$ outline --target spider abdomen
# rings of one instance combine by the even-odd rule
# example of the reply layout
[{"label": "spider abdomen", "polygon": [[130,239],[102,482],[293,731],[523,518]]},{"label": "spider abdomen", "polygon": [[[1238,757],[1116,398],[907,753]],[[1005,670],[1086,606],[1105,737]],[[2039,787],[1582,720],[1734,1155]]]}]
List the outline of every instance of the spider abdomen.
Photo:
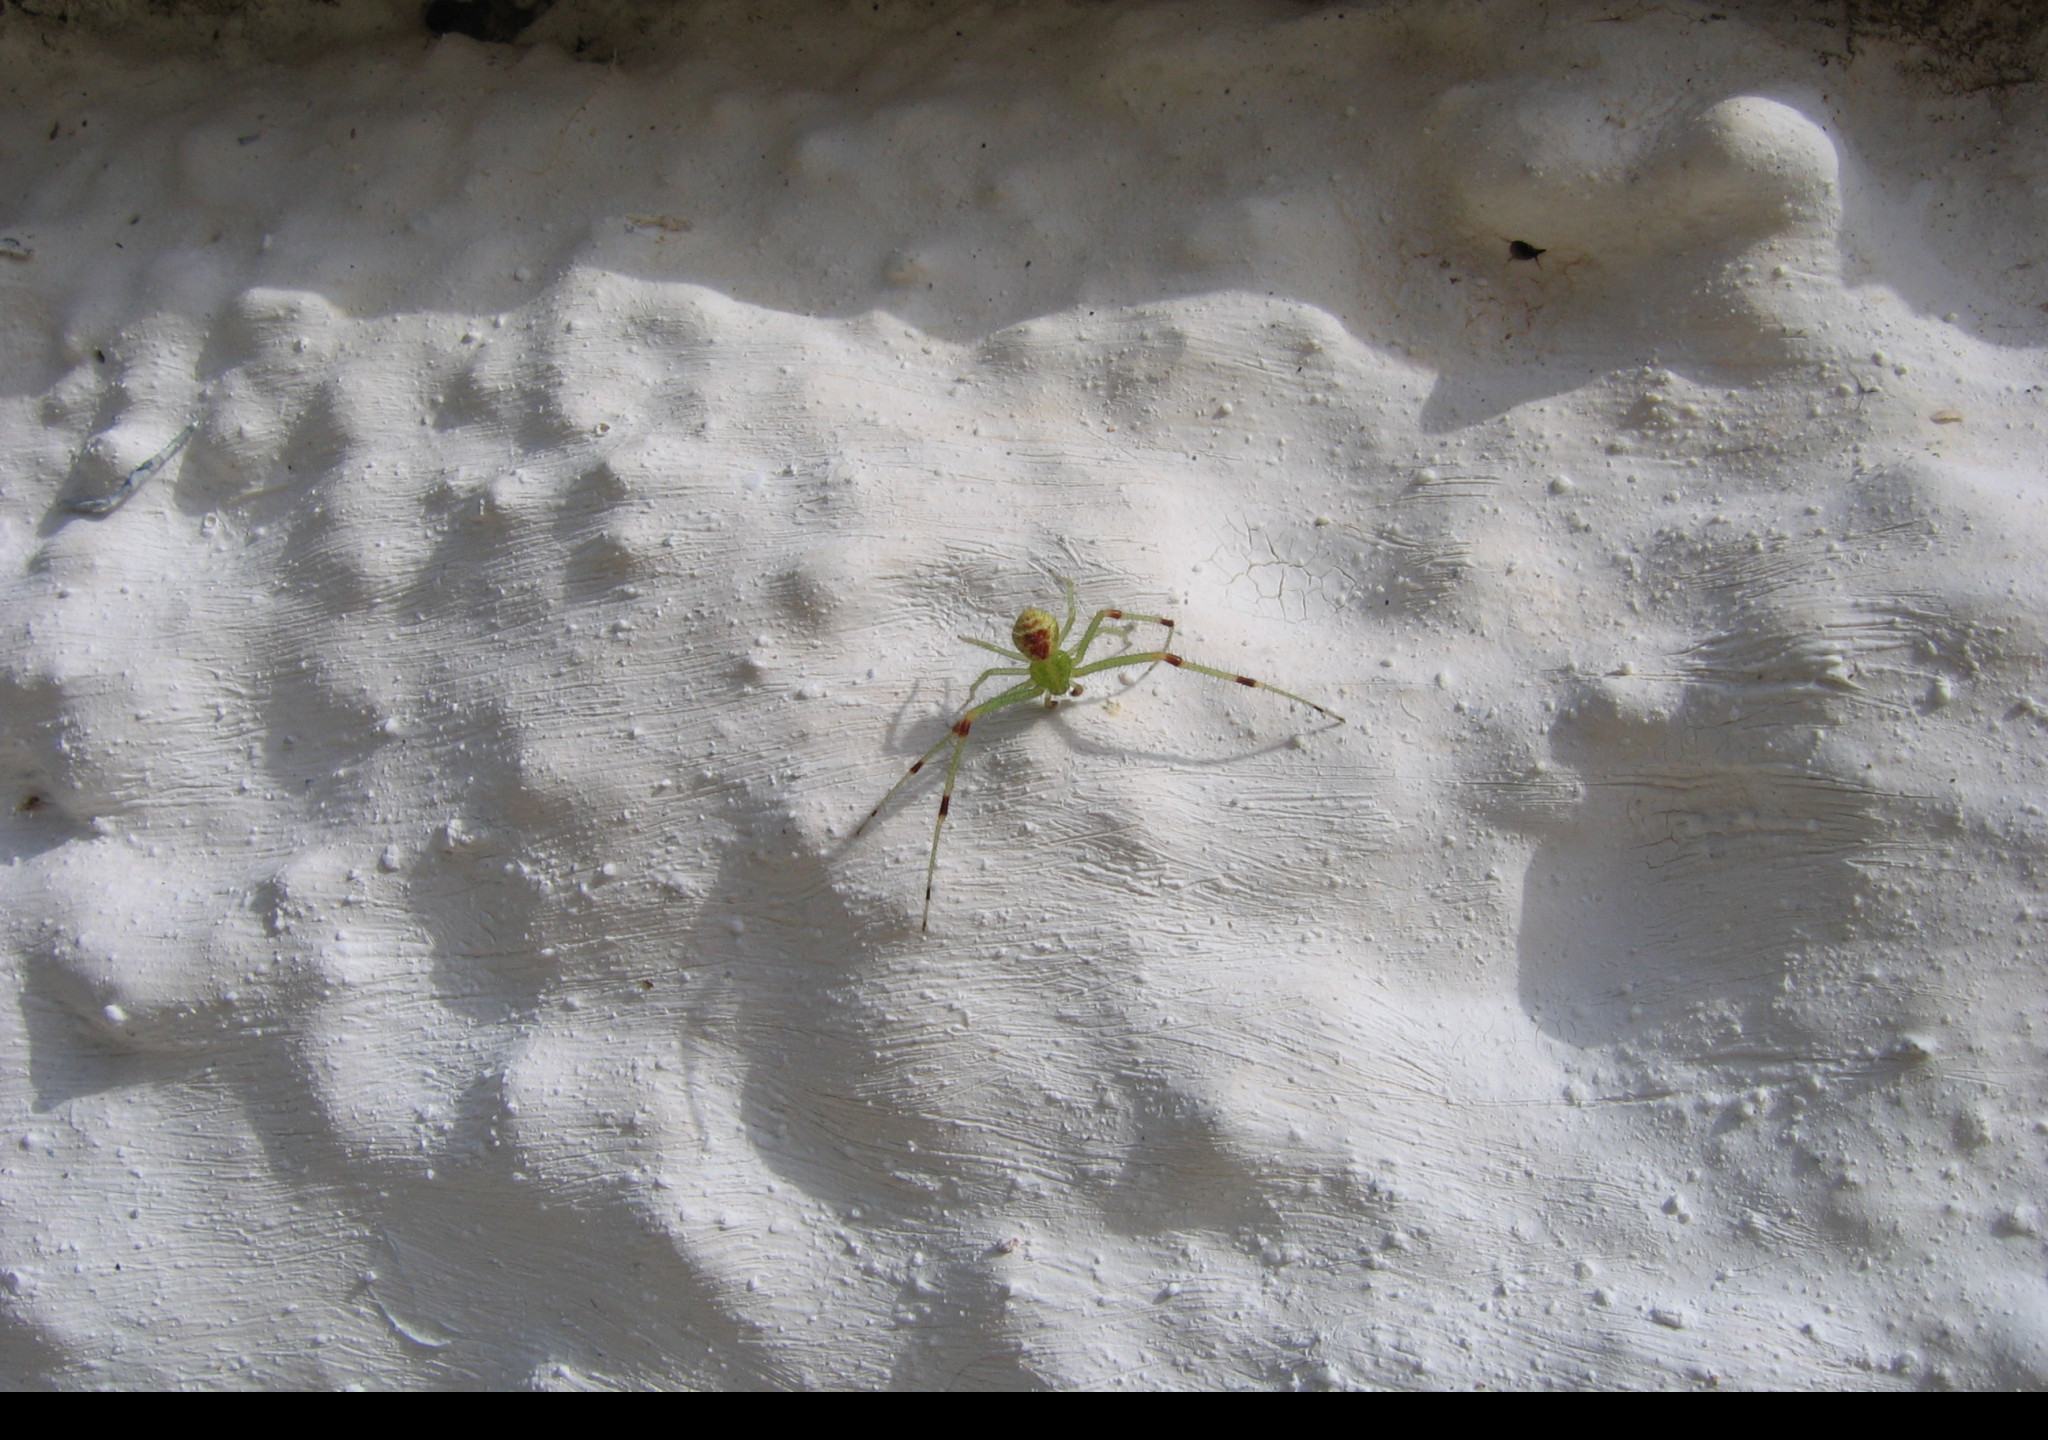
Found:
[{"label": "spider abdomen", "polygon": [[1053,615],[1036,607],[1027,607],[1018,617],[1013,627],[1013,641],[1018,651],[1034,663],[1045,661],[1053,654],[1060,628]]}]

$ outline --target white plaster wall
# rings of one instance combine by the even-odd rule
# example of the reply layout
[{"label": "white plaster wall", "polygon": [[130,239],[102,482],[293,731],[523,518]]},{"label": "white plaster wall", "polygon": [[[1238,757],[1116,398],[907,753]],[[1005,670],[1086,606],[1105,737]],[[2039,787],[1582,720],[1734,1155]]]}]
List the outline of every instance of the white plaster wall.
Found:
[{"label": "white plaster wall", "polygon": [[[0,1379],[13,1386],[2037,1386],[2048,1382],[2043,945],[2048,678],[2042,656],[2048,112],[2038,83],[1974,88],[1900,44],[1695,5],[575,6],[564,1],[511,46],[423,35],[405,6],[0,16],[0,986]],[[953,712],[1020,607],[1058,602],[1063,575],[1093,607],[1171,613],[1187,655],[1318,699],[1348,724],[1187,672],[1127,670],[1056,713],[1018,707],[975,728],[940,861],[929,935],[918,924],[936,786],[917,783],[857,842],[849,832]]]}]

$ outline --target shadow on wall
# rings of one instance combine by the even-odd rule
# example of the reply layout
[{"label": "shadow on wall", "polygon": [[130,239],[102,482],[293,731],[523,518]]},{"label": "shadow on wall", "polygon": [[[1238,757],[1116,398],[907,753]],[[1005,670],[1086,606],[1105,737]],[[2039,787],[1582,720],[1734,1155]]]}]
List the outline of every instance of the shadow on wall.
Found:
[{"label": "shadow on wall", "polygon": [[[1845,240],[1836,120],[1820,96],[1729,95],[1747,83],[1783,91],[1782,60],[1760,68],[1753,31],[1653,15],[1584,29],[1613,72],[1685,78],[1651,103],[1590,67],[1580,84],[1491,78],[1445,87],[1438,63],[1478,46],[1460,13],[1250,15],[1225,8],[1191,28],[1173,12],[1118,7],[1087,23],[1022,6],[982,20],[974,33],[869,26],[850,11],[808,11],[816,42],[793,46],[784,88],[770,89],[705,48],[654,76],[576,63],[556,46],[545,0],[438,0],[421,13],[443,40],[403,73],[286,131],[257,122],[273,97],[256,87],[215,98],[209,119],[126,136],[60,135],[52,145],[101,145],[107,183],[164,218],[132,232],[66,333],[109,399],[94,431],[112,434],[148,391],[122,309],[141,302],[199,336],[232,330],[237,286],[321,296],[353,318],[433,309],[486,315],[527,306],[573,268],[696,285],[783,313],[846,317],[882,310],[943,339],[970,340],[1045,314],[1242,290],[1313,304],[1372,345],[1402,348],[1440,373],[1421,418],[1425,431],[1451,432],[1644,361],[1753,382],[1812,352],[1811,291],[1835,292]],[[1996,343],[2026,343],[2047,325],[2035,304],[1993,302],[1948,266],[1902,250],[1895,275],[1866,235],[1869,273],[1927,312],[1959,311]],[[90,448],[69,482],[77,497],[102,497],[184,419],[135,415],[134,442]],[[1248,107],[1239,82],[1260,59],[1301,67],[1290,105]],[[13,393],[47,392],[75,357],[52,350],[0,380]],[[205,374],[258,369],[243,345],[209,343]],[[56,237],[37,259],[0,267],[0,282],[43,283]],[[1343,103],[1365,92],[1384,96],[1370,117]],[[1513,22],[1484,43],[1515,54]]]},{"label": "shadow on wall", "polygon": [[[713,1153],[773,1193],[778,1182],[878,1230],[937,1236],[947,1229],[947,1207],[1007,1193],[1006,1156],[983,1152],[954,1121],[961,1099],[1003,1083],[986,1045],[942,1025],[893,1012],[891,971],[917,970],[919,957],[890,959],[865,937],[873,931],[834,889],[828,861],[811,842],[793,842],[770,809],[750,848],[730,855],[677,952],[686,994],[679,1032],[723,1039],[740,1074],[736,1135],[720,1137],[716,1103],[692,1095],[689,1116],[675,1115],[670,1128],[702,1167]],[[928,1240],[932,1256],[903,1272],[894,1337],[877,1337],[870,1364],[889,1369],[891,1388],[1040,1389],[1007,1313],[994,1253],[967,1254]],[[687,1262],[726,1282],[733,1308],[752,1310],[747,1281],[760,1259],[722,1226],[690,1231],[676,1242]],[[722,897],[747,895],[744,911]]]},{"label": "shadow on wall", "polygon": [[1674,761],[1611,765],[1590,785],[1586,804],[1570,827],[1538,847],[1526,873],[1520,946],[1520,1000],[1544,1031],[1582,1048],[1653,1037],[1665,1051],[1696,1060],[1808,1059],[1799,1037],[1782,1032],[1774,1007],[1787,979],[1817,950],[1842,940],[1860,882],[1852,853],[1879,828],[1878,797],[1821,777],[1765,763]]},{"label": "shadow on wall", "polygon": [[1440,432],[1494,418],[1528,401],[1571,390],[1643,356],[1702,367],[1734,380],[1794,363],[1809,347],[1797,270],[1806,281],[1839,274],[1841,241],[1840,162],[1827,131],[1791,105],[1755,96],[1737,96],[1645,124],[1645,116],[1588,87],[1520,80],[1451,88],[1435,106],[1411,189],[1435,213],[1435,240],[1407,277],[1415,293],[1441,297],[1442,329],[1435,345],[1417,348],[1442,374],[1423,414],[1424,429]]},{"label": "shadow on wall", "polygon": [[[1923,981],[1909,970],[1890,978],[1867,961],[1889,928],[1927,945],[1911,909],[1892,915],[1877,875],[1954,867],[1933,854],[1929,825],[1954,827],[1960,801],[1947,782],[1911,766],[1878,781],[1857,745],[1835,748],[1829,737],[1865,729],[1874,718],[1939,726],[1956,688],[1977,683],[1994,664],[2031,668],[2031,624],[2002,597],[1975,593],[1972,578],[1905,568],[1933,533],[1928,496],[1968,494],[1965,473],[1911,471],[1863,478],[1864,528],[1843,535],[1865,572],[1854,588],[1822,566],[1827,538],[1690,557],[1705,607],[1703,638],[1653,667],[1571,680],[1550,735],[1551,754],[1576,781],[1548,777],[1561,793],[1577,785],[1578,804],[1554,804],[1529,827],[1540,836],[1525,877],[1519,944],[1521,1005],[1546,1032],[1581,1048],[1642,1039],[1674,1059],[1862,1065],[1893,1041]],[[1848,953],[1866,957],[1841,974]]]},{"label": "shadow on wall", "polygon": [[[575,266],[692,284],[786,313],[846,317],[880,308],[942,338],[968,340],[1041,315],[1244,289],[1318,306],[1370,344],[1407,347],[1446,376],[1424,424],[1452,430],[1631,363],[1697,364],[1753,376],[1800,358],[1810,339],[1799,291],[1840,274],[1844,235],[1836,101],[1785,92],[1810,57],[1746,27],[1653,11],[1575,30],[1577,87],[1511,78],[1444,84],[1527,47],[1562,46],[1541,9],[1475,20],[1461,7],[1298,13],[1022,7],[922,30],[857,7],[792,10],[814,29],[786,46],[783,88],[766,88],[707,37],[658,75],[574,63],[544,0],[437,0],[419,13],[442,41],[399,75],[365,81],[293,132],[259,121],[275,98],[252,79],[186,128],[54,137],[76,165],[103,161],[107,186],[144,204],[114,257],[69,331],[122,381],[121,307],[144,302],[210,324],[241,282],[324,295],[349,315],[518,309]],[[2037,295],[1990,297],[1942,258],[1863,237],[1870,273],[1925,313],[1959,312],[1991,342],[2023,345],[2043,333]],[[65,358],[52,355],[0,382],[37,394],[58,380]],[[1287,106],[1247,104],[1250,75],[1288,73]],[[25,286],[58,261],[55,235],[34,260],[0,269]],[[2000,193],[2022,211],[2034,198],[2011,185]]]},{"label": "shadow on wall", "polygon": [[[1872,703],[1851,676],[1858,659],[1920,643],[1909,633],[1885,629],[1855,608],[1776,607],[1731,603],[1725,630],[1693,646],[1661,677],[1611,676],[1582,683],[1560,711],[1551,736],[1553,754],[1584,777],[1584,800],[1575,814],[1537,846],[1525,880],[1520,948],[1522,1005],[1546,1031],[1582,1048],[1653,1036],[1665,1051],[1699,1060],[1807,1057],[1807,1038],[1793,1033],[1780,999],[1814,956],[1846,938],[1863,880],[1858,871],[1901,799],[1831,771],[1815,752],[1816,737],[1842,723],[1843,711]],[[1731,577],[1709,565],[1708,581]]]}]

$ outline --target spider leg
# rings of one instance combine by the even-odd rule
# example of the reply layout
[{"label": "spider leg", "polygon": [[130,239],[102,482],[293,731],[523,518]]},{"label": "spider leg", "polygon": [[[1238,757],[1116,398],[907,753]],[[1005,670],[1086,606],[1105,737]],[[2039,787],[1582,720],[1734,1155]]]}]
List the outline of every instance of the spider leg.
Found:
[{"label": "spider leg", "polygon": [[1074,677],[1115,668],[1139,664],[1164,663],[1221,679],[1229,680],[1246,687],[1266,690],[1300,704],[1344,724],[1344,717],[1306,698],[1246,676],[1198,664],[1168,650],[1161,650],[1114,657],[1075,668]]},{"label": "spider leg", "polygon": [[1075,587],[1071,579],[1060,576],[1065,591],[1067,602],[1067,615],[1066,620],[1060,631],[1060,640],[1071,633],[1077,617],[1077,603]]},{"label": "spider leg", "polygon": [[926,765],[939,751],[954,739],[950,732],[915,761],[852,832],[851,838],[857,838],[881,812],[900,789]]},{"label": "spider leg", "polygon": [[971,705],[975,694],[983,684],[994,677],[1012,677],[1023,676],[1028,677],[1031,673],[1028,668],[1012,667],[994,667],[982,672],[971,685],[964,704]]},{"label": "spider leg", "polygon": [[940,839],[969,733],[974,721],[991,711],[1031,700],[1041,692],[1035,683],[1025,682],[965,712],[955,724],[948,738],[954,747],[940,801],[928,859],[925,896],[920,930],[927,933]]},{"label": "spider leg", "polygon": [[1077,665],[1084,659],[1088,649],[1092,644],[1104,620],[1126,620],[1136,623],[1151,623],[1160,625],[1169,631],[1169,649],[1174,623],[1172,619],[1160,616],[1131,614],[1115,609],[1104,609],[1096,613],[1074,652],[1074,657]]},{"label": "spider leg", "polygon": [[971,636],[962,634],[955,637],[964,642],[1013,660],[1028,660],[1021,653],[1009,648]]},{"label": "spider leg", "polygon": [[[902,787],[924,767],[939,751],[954,740],[954,734],[950,732],[912,764],[853,831],[850,838],[857,838]],[[983,672],[970,688],[967,699],[970,704],[976,691],[992,677],[1028,675],[1028,670],[998,667]],[[970,716],[979,712],[969,711]]]}]

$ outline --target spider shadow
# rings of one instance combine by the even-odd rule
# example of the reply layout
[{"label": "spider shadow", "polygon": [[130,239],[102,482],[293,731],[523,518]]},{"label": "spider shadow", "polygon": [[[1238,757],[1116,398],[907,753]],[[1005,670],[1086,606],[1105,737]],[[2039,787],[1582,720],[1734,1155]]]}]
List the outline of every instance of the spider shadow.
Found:
[{"label": "spider shadow", "polygon": [[[1300,729],[1266,743],[1242,747],[1225,754],[1201,756],[1182,751],[1137,746],[1109,739],[1097,740],[1076,731],[1066,718],[1068,710],[1100,708],[1118,697],[1106,696],[1083,700],[1063,699],[1050,716],[1041,705],[1029,703],[1015,707],[1013,712],[992,717],[974,729],[973,738],[983,750],[1021,733],[1029,726],[1048,721],[1070,754],[1095,759],[1121,758],[1149,761],[1174,768],[1194,770],[1221,769],[1288,749]],[[893,743],[901,731],[902,713],[915,699],[907,697],[890,727],[891,747],[898,754],[921,755],[939,744],[953,723],[943,721],[921,741],[904,746]],[[951,759],[943,750],[925,768],[934,773],[942,772]],[[892,810],[910,801],[912,787],[907,785],[903,792],[889,798]],[[849,835],[839,847],[842,852],[865,835],[865,827]],[[1331,720],[1308,734],[1337,728],[1345,722]],[[872,819],[882,819],[879,809]]]},{"label": "spider shadow", "polygon": [[[1142,687],[1149,687],[1163,662],[1154,662],[1124,687],[1125,695],[1099,693],[1089,699],[1063,699],[1058,707],[1061,737],[1071,752],[1097,759],[1115,756],[1151,760],[1164,764],[1195,769],[1218,769],[1268,755],[1291,745],[1296,735],[1340,728],[1346,722],[1328,717],[1310,729],[1293,728],[1283,738],[1228,753],[1199,758],[1182,753],[1088,740],[1064,721],[1064,713],[1070,709],[1095,710],[1113,703],[1121,706]],[[1275,695],[1270,697],[1291,712],[1297,708],[1296,702]]]},{"label": "spider shadow", "polygon": [[[1224,754],[1203,756],[1089,738],[1062,721],[1057,728],[1063,742],[1071,752],[1092,758],[1124,758],[1148,760],[1175,767],[1200,770],[1226,768],[1289,748],[1298,733],[1313,733],[1338,728],[1343,722],[1331,721],[1310,732],[1294,731],[1273,741],[1240,748]],[[1075,702],[1064,702],[1062,711]]]},{"label": "spider shadow", "polygon": [[[1220,769],[1268,755],[1289,746],[1302,731],[1296,727],[1282,738],[1219,755],[1201,756],[1116,742],[1091,740],[1076,732],[1061,713],[1047,718],[1042,703],[1035,700],[1012,706],[979,723],[972,734],[983,748],[1021,732],[1025,726],[1049,718],[1059,721],[1056,732],[1071,754],[1096,759],[1116,758],[1145,760],[1176,769],[1199,770]],[[952,755],[942,748],[944,739],[966,707],[949,707],[931,719],[941,727],[927,731],[924,738],[903,744],[907,713],[917,702],[920,680],[896,708],[885,731],[886,752],[924,757],[913,770],[896,778],[875,807],[839,844],[835,853],[845,855],[885,813],[901,809],[925,789],[908,782],[923,770],[942,771],[952,763]],[[1123,702],[1122,697],[1099,685],[1088,698],[1061,697],[1053,710],[1094,709]],[[1122,688],[1129,693],[1149,683],[1164,662],[1154,661]],[[1342,726],[1346,722],[1332,718],[1311,733]],[[1296,702],[1273,696],[1292,710]]]}]

